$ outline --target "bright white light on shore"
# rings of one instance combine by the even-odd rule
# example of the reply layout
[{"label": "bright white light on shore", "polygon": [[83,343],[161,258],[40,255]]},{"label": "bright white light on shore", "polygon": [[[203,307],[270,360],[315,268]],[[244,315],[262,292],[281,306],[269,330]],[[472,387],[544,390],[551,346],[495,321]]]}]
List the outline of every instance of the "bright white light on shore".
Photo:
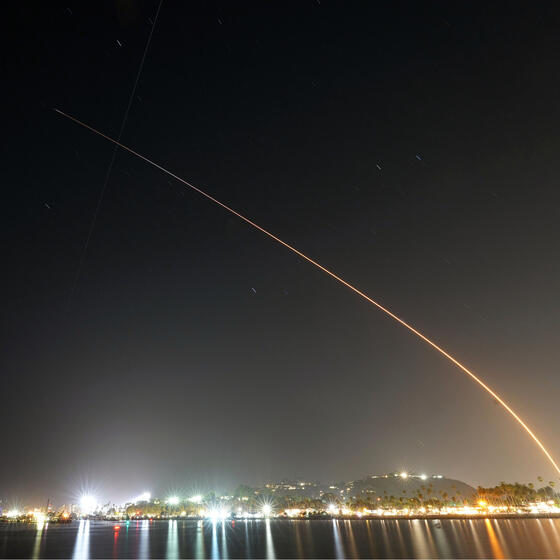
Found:
[{"label": "bright white light on shore", "polygon": [[422,480],[426,480],[427,479],[427,475],[425,474],[421,474],[420,477]]},{"label": "bright white light on shore", "polygon": [[272,513],[272,508],[270,504],[264,504],[262,508],[262,511],[263,515],[268,516]]},{"label": "bright white light on shore", "polygon": [[173,496],[169,498],[168,497],[167,503],[171,505],[176,505],[179,503],[179,499],[177,496]]},{"label": "bright white light on shore", "polygon": [[404,479],[408,478],[408,473],[406,472],[401,472],[400,475],[400,477]]},{"label": "bright white light on shore", "polygon": [[97,505],[97,501],[95,497],[91,495],[83,495],[80,499],[80,506],[82,514],[91,514],[95,510]]},{"label": "bright white light on shore", "polygon": [[329,504],[328,508],[328,512],[332,515],[333,515],[337,514],[339,510],[336,506],[335,504]]},{"label": "bright white light on shore", "polygon": [[222,508],[214,508],[208,511],[207,513],[207,517],[208,517],[213,521],[224,520],[228,518],[229,516],[229,512],[226,508],[220,507]]},{"label": "bright white light on shore", "polygon": [[13,510],[9,510],[6,515],[10,518],[15,518],[20,516],[21,514],[21,512],[20,511],[16,509],[11,509]]},{"label": "bright white light on shore", "polygon": [[193,502],[198,504],[202,502],[202,496],[200,495],[196,495],[192,497],[191,497],[189,501]]}]

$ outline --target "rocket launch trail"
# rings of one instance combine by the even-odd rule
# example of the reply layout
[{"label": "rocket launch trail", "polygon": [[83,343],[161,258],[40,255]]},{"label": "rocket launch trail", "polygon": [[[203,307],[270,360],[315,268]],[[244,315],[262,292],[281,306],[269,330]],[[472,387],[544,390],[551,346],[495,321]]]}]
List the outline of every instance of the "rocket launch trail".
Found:
[{"label": "rocket launch trail", "polygon": [[146,157],[130,148],[79,120],[57,109],[53,109],[58,113],[111,142],[117,146],[150,164],[208,199],[252,226],[291,251],[340,283],[380,310],[395,321],[407,329],[450,361],[493,397],[518,423],[532,439],[546,457],[559,475],[560,468],[549,452],[541,441],[517,413],[492,389],[480,378],[432,340],[388,309],[348,282],[275,235],[235,210],[213,197],[209,194]]}]

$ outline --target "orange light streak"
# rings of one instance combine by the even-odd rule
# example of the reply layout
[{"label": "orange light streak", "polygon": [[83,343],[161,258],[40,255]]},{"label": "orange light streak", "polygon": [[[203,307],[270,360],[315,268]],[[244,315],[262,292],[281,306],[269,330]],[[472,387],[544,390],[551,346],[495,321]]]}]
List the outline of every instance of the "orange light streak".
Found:
[{"label": "orange light streak", "polygon": [[504,559],[505,557],[504,553],[495,532],[489,519],[485,519],[485,523],[489,538],[490,544],[492,549],[493,557],[496,559]]},{"label": "orange light streak", "polygon": [[454,364],[476,382],[500,404],[522,427],[542,451],[559,475],[560,468],[543,444],[535,434],[514,410],[493,390],[483,381],[465,366],[433,341],[415,328],[360,290],[334,273],[286,242],[240,213],[213,197],[201,189],[130,148],[72,116],[65,113],[58,109],[54,109],[56,112],[109,141],[148,163],[192,189],[239,218],[285,247],[328,275],[373,305],[421,339]]}]

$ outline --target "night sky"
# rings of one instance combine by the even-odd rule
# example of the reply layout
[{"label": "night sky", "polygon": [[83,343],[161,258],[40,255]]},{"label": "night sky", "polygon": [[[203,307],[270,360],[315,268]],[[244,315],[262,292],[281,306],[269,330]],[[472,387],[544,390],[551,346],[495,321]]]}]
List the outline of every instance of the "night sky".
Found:
[{"label": "night sky", "polygon": [[[454,366],[373,307],[267,237],[139,159],[119,150],[81,268],[79,264],[114,146],[52,111],[55,107],[117,137],[159,1],[115,2],[20,3],[4,23],[14,33],[5,60],[4,143],[2,173],[4,219],[3,283],[5,330],[2,355],[0,497],[10,500],[71,500],[86,486],[107,499],[123,500],[149,489],[153,494],[292,478],[333,481],[400,469],[443,474],[475,484],[555,478],[553,470],[537,447],[504,410]],[[560,225],[560,11],[549,4],[413,2],[188,3],[164,0],[121,140],[240,211],[328,267],[431,336],[503,395],[558,457]]]}]

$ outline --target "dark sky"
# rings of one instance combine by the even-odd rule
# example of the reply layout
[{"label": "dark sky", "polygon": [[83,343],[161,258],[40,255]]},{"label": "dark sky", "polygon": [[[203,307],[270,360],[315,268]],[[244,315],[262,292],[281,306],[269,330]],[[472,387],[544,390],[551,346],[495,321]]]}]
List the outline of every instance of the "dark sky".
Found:
[{"label": "dark sky", "polygon": [[[77,283],[74,279],[111,156],[112,145],[51,111],[55,106],[116,137],[127,105],[158,2],[20,3],[7,22],[14,35],[5,57],[11,99],[4,106],[3,206],[6,211],[3,306],[6,327],[2,356],[0,496],[9,499],[69,499],[87,484],[117,501],[150,489],[154,493],[298,477],[328,481],[399,469],[446,474],[476,484],[553,477],[554,472],[540,451],[508,414],[455,367],[367,303],[243,222],[138,159],[119,151]],[[191,3],[164,0],[122,141],[203,188],[332,269],[432,337],[480,375],[519,411],[558,458],[560,224],[560,104],[560,17],[552,2],[519,8],[513,3],[404,2]]]}]

